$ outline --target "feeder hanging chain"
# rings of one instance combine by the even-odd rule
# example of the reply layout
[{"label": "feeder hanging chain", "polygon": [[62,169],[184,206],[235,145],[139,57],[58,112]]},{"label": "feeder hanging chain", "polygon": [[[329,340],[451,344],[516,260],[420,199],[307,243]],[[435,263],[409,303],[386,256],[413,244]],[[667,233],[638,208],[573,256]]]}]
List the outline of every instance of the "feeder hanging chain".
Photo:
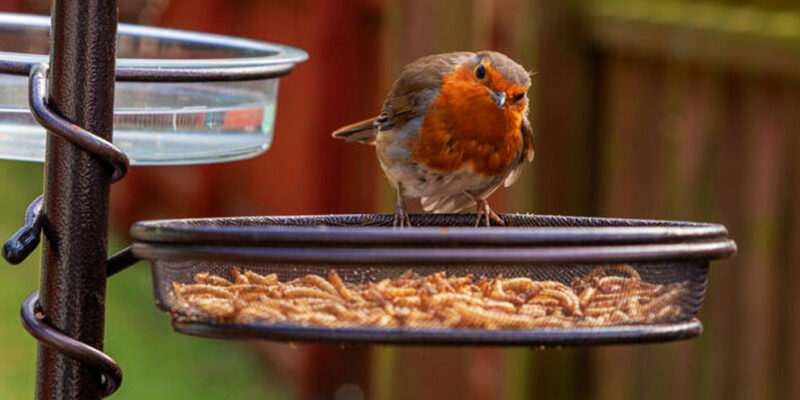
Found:
[{"label": "feeder hanging chain", "polygon": [[[58,135],[104,163],[109,169],[112,183],[118,181],[126,174],[130,164],[127,155],[110,142],[66,120],[47,105],[47,65],[40,64],[32,67],[29,76],[29,104],[34,119],[50,132]],[[89,365],[101,374],[103,397],[107,397],[115,392],[121,383],[122,373],[118,363],[112,358],[98,349],[76,340],[60,332],[48,324],[45,317],[39,310],[39,291],[35,291],[25,301],[21,309],[22,322],[25,329],[41,343],[74,359]],[[3,246],[2,256],[11,264],[19,264],[39,245],[43,222],[46,218],[43,198],[41,194],[31,203],[26,212],[24,225]],[[109,258],[106,267],[108,277],[136,263],[138,259],[132,255],[131,247],[128,247]]]}]

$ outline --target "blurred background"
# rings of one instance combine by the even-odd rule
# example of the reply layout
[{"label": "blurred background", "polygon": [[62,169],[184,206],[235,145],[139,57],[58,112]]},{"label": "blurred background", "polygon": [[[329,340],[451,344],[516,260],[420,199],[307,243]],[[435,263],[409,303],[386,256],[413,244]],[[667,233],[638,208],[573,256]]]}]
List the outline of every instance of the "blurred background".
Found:
[{"label": "blurred background", "polygon": [[[536,71],[531,95],[537,153],[518,184],[490,198],[497,211],[708,221],[726,224],[740,248],[736,259],[713,264],[707,300],[700,317],[706,328],[700,339],[664,344],[569,349],[354,347],[223,342],[177,335],[170,330],[167,317],[153,308],[148,269],[143,263],[109,281],[106,350],[122,364],[126,382],[114,398],[276,399],[512,399],[537,398],[630,399],[800,399],[800,293],[793,285],[800,283],[800,7],[796,0],[661,1],[630,0],[119,0],[122,21],[224,34],[284,43],[308,50],[311,59],[282,80],[274,146],[265,154],[249,161],[203,166],[134,168],[112,191],[113,251],[125,245],[129,224],[147,218],[393,211],[393,195],[382,176],[372,148],[331,140],[329,133],[341,125],[375,115],[392,80],[403,65],[423,55],[456,50],[496,49]],[[0,268],[0,398],[30,398],[34,387],[35,343],[18,324],[18,306],[38,283],[38,252],[22,266]],[[41,192],[43,167],[38,164],[0,161],[0,238],[7,238],[19,227],[27,203]],[[49,0],[0,0],[0,10],[49,14]]]}]

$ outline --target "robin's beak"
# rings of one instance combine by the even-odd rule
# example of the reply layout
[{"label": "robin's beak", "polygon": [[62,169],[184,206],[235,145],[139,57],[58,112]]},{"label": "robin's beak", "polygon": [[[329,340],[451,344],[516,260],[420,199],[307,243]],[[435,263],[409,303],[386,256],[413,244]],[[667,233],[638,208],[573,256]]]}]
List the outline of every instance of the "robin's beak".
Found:
[{"label": "robin's beak", "polygon": [[504,105],[506,100],[506,93],[504,92],[490,92],[490,95],[493,100],[497,103],[499,108],[503,108]]}]

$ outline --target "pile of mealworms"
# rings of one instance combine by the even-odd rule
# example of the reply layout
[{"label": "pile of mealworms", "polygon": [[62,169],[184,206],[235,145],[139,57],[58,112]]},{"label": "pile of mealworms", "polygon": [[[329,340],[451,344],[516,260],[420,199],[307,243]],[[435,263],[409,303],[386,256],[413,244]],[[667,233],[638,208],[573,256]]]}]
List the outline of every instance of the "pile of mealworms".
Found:
[{"label": "pile of mealworms", "polygon": [[247,324],[297,324],[305,326],[344,327],[515,329],[587,327],[632,324],[649,324],[676,321],[683,317],[681,303],[688,290],[686,282],[663,285],[644,282],[636,270],[628,265],[610,265],[596,268],[584,277],[574,279],[570,286],[556,281],[539,281],[523,277],[505,278],[501,275],[491,279],[469,275],[459,277],[447,276],[444,271],[422,277],[409,270],[396,278],[361,284],[345,283],[336,271],[330,270],[327,278],[311,274],[286,282],[280,282],[276,274],[264,275],[232,268],[233,281],[207,273],[196,273],[193,284],[174,283],[168,301],[174,315],[190,319]]}]

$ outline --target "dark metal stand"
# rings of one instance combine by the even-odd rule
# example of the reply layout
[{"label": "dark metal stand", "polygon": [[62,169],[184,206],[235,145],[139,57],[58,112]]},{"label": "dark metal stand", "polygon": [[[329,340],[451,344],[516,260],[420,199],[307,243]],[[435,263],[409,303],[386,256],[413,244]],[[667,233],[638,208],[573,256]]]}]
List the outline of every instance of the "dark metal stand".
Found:
[{"label": "dark metal stand", "polygon": [[[48,324],[75,340],[103,350],[105,305],[108,213],[111,175],[104,162],[60,137],[48,127],[45,190],[45,212],[40,307]],[[72,130],[81,127],[108,141],[112,139],[117,18],[117,5],[115,0],[57,0],[53,2],[48,100],[53,111],[74,124]],[[46,345],[40,344],[38,351],[36,399],[72,398],[89,400],[101,398],[103,385],[96,370]]]},{"label": "dark metal stand", "polygon": [[[46,66],[33,67],[30,74],[30,106],[36,120],[48,130],[44,200],[38,198],[29,209],[26,224],[4,248],[4,256],[12,262],[20,262],[38,243],[39,229],[44,233],[41,288],[27,299],[21,311],[25,328],[41,342],[38,351],[36,399],[98,399],[114,392],[121,382],[121,372],[116,362],[101,351],[103,347],[107,258],[107,230],[110,184],[124,175],[129,164],[124,154],[112,145],[117,19],[117,5],[115,0],[56,0],[53,4],[49,84]],[[117,263],[110,263],[113,271],[121,269]],[[125,254],[114,259],[129,261]]]}]

